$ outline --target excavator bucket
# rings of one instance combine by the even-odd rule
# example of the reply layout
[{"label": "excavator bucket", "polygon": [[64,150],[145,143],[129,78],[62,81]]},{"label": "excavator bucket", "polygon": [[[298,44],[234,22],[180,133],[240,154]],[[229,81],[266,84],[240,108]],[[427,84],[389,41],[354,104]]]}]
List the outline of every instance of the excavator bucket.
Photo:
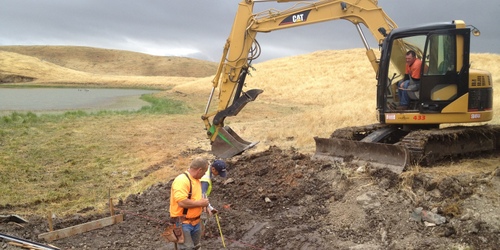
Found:
[{"label": "excavator bucket", "polygon": [[246,150],[251,148],[259,142],[249,142],[244,140],[240,137],[229,127],[225,126],[219,130],[218,134],[216,138],[212,143],[212,153],[216,156],[222,158],[229,158],[236,155],[240,154]]},{"label": "excavator bucket", "polygon": [[378,168],[386,168],[398,174],[402,173],[404,169],[410,163],[408,150],[404,146],[389,144],[342,139],[340,138],[322,138],[314,137],[316,144],[316,151],[312,159],[321,159],[343,161],[347,161],[351,160],[363,163],[368,163],[372,166]]}]

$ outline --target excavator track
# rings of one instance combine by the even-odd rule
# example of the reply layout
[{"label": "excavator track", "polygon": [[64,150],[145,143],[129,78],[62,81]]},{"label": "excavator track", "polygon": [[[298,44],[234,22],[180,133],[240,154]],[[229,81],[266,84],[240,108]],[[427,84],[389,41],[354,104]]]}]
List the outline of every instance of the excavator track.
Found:
[{"label": "excavator track", "polygon": [[409,153],[410,163],[425,166],[430,166],[438,162],[449,159],[473,157],[481,153],[495,150],[500,148],[500,125],[482,125],[484,126],[458,127],[453,127],[440,129],[422,130],[412,131],[402,139],[400,143],[408,149]]},{"label": "excavator track", "polygon": [[374,124],[365,126],[349,127],[338,129],[328,138],[315,138],[316,144],[316,151],[314,158],[324,158],[347,161],[367,162],[376,167],[387,168],[396,173],[401,173],[409,165],[431,166],[439,161],[475,156],[485,152],[489,152],[500,149],[500,125],[465,126],[444,128],[405,130],[393,125]]}]

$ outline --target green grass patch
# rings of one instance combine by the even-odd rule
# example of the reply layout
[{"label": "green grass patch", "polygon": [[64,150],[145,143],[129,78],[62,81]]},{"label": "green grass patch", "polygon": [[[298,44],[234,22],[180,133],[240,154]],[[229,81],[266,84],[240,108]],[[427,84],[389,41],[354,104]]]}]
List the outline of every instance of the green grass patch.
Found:
[{"label": "green grass patch", "polygon": [[150,120],[158,119],[158,114],[163,115],[181,114],[190,111],[182,102],[155,97],[151,95],[144,95],[142,98],[152,104],[137,111],[102,111],[91,113],[80,111],[72,111],[61,114],[51,114],[37,115],[31,112],[23,113],[15,112],[0,119],[0,198],[0,210],[31,208],[32,213],[44,213],[45,208],[55,204],[63,209],[59,213],[73,213],[90,204],[102,203],[109,195],[124,192],[135,183],[134,177],[144,166],[142,160],[134,154],[135,138],[142,136],[140,132],[143,124],[148,124]]},{"label": "green grass patch", "polygon": [[189,112],[190,110],[183,102],[165,98],[159,98],[151,94],[146,94],[141,96],[141,99],[151,104],[150,105],[141,107],[141,109],[134,111],[127,110],[119,111],[102,110],[95,112],[87,112],[80,110],[72,111],[68,111],[61,115],[59,114],[46,114],[38,115],[32,112],[28,112],[24,113],[20,112],[14,112],[9,115],[3,116],[0,119],[0,124],[13,124],[18,125],[27,124],[31,124],[39,122],[56,122],[65,119],[72,119],[81,117],[94,116],[120,115],[135,114],[158,114],[162,115],[177,114],[183,114]]},{"label": "green grass patch", "polygon": [[145,106],[140,109],[137,113],[158,114],[182,114],[188,111],[188,108],[182,102],[175,100],[158,98],[150,94],[141,96],[141,99],[150,103],[151,103],[151,106]]}]

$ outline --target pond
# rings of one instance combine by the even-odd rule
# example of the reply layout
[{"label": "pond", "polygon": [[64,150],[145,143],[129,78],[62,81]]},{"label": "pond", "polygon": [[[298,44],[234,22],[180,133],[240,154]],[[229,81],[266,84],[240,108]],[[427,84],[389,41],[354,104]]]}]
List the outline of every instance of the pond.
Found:
[{"label": "pond", "polygon": [[75,110],[89,111],[110,110],[116,111],[127,110],[133,111],[150,104],[140,99],[141,95],[159,92],[158,90],[122,89],[94,88],[0,88],[0,115],[6,115],[15,112],[52,113],[60,113]]}]

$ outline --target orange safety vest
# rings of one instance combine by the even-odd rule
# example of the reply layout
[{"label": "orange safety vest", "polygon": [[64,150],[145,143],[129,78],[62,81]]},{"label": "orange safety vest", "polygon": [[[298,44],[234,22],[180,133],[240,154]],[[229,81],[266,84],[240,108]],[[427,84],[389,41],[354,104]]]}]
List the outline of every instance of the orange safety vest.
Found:
[{"label": "orange safety vest", "polygon": [[202,212],[202,207],[198,207],[192,208],[187,209],[187,212],[184,216],[184,207],[179,206],[178,202],[188,199],[189,194],[191,189],[191,200],[198,200],[202,199],[201,184],[200,180],[194,178],[187,172],[176,177],[172,183],[170,201],[170,218],[183,216],[187,219],[199,218]]}]

